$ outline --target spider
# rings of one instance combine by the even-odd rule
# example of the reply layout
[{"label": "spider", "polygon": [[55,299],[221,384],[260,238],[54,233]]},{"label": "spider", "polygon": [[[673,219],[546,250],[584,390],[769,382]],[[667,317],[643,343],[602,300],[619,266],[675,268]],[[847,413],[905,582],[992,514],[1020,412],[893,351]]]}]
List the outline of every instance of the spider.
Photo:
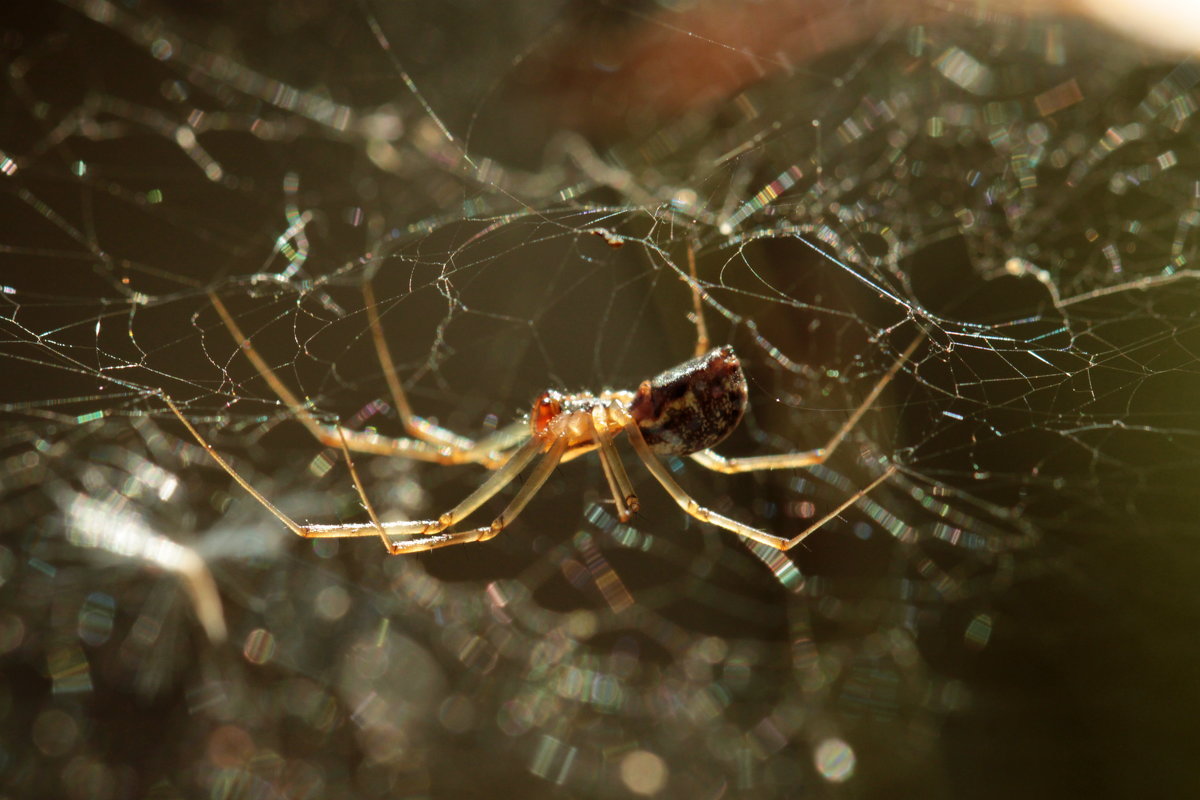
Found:
[{"label": "spider", "polygon": [[[707,350],[707,334],[700,324],[696,357],[641,383],[637,389],[565,394],[550,389],[539,396],[526,417],[476,442],[414,415],[392,364],[370,284],[363,284],[368,321],[384,375],[409,438],[392,438],[321,423],[272,371],[215,293],[208,295],[225,326],[270,387],[320,442],[340,448],[370,521],[366,523],[300,524],[289,517],[246,481],[201,435],[168,397],[163,397],[169,408],[216,463],[296,535],[306,538],[380,537],[390,555],[419,552],[463,543],[488,541],[508,526],[533,498],[559,464],[596,451],[619,518],[625,523],[641,507],[614,443],[623,433],[646,468],[687,514],[760,543],[786,552],[896,473],[893,464],[839,506],[792,537],[779,536],[722,515],[697,503],[673,477],[659,456],[687,456],[705,468],[723,473],[810,467],[826,462],[924,339],[919,335],[892,365],[826,445],[814,450],[730,459],[711,450],[736,428],[747,407],[747,384],[738,358],[730,345]],[[354,466],[350,451],[393,455],[448,464],[478,462],[493,473],[461,502],[435,519],[380,522]],[[536,466],[503,511],[489,525],[463,530],[451,529],[516,479],[539,456]]]}]

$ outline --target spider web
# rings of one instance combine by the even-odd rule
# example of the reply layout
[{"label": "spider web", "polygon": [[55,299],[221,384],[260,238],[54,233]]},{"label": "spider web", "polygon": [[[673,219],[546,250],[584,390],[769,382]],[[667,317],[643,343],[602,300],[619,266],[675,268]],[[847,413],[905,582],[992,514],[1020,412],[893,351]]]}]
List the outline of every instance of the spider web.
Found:
[{"label": "spider web", "polygon": [[[1055,632],[1116,606],[1112,547],[1168,548],[1194,530],[1198,392],[1196,66],[1152,54],[1078,20],[1021,19],[920,6],[903,16],[830,8],[797,21],[783,2],[725,19],[722,4],[491,7],[435,8],[258,4],[201,18],[169,3],[24,4],[2,31],[7,66],[0,154],[0,352],[4,373],[3,528],[18,533],[0,548],[6,785],[11,792],[255,796],[474,796],[497,784],[520,796],[825,796],[905,790],[962,797],[991,723],[1029,735],[1032,752],[1054,726],[998,705],[1067,684],[1067,677],[996,678],[1015,663],[1080,664],[1118,635],[1139,643],[1137,609],[1073,639]],[[403,433],[373,347],[362,288],[372,285],[396,366],[416,411],[461,434],[479,437],[521,416],[540,391],[627,388],[692,355],[697,335],[693,288],[712,342],[734,344],[750,379],[751,412],[720,452],[749,456],[820,447],[914,340],[922,341],[832,460],[813,470],[721,476],[676,459],[668,467],[702,505],[784,536],[818,519],[894,463],[898,473],[788,554],[765,550],[683,515],[623,449],[644,508],[629,524],[618,521],[594,458],[562,466],[519,519],[491,543],[388,559],[375,539],[299,542],[220,471],[166,409],[167,395],[246,479],[297,520],[366,521],[340,453],[313,441],[242,353],[209,299],[218,294],[282,380],[322,419],[395,436]],[[483,470],[356,456],[372,504],[390,519],[433,517],[480,484]],[[998,780],[1136,787],[1134,766],[1079,773],[1069,756],[1062,774],[1042,765]],[[1137,763],[1120,741],[1171,733],[1166,716],[1124,729],[1109,751]],[[1056,616],[1046,610],[1094,580],[1099,595]],[[110,741],[113,727],[167,735]],[[1093,678],[1078,692],[1095,697],[1113,685]],[[1070,752],[1094,755],[1100,732]]]}]

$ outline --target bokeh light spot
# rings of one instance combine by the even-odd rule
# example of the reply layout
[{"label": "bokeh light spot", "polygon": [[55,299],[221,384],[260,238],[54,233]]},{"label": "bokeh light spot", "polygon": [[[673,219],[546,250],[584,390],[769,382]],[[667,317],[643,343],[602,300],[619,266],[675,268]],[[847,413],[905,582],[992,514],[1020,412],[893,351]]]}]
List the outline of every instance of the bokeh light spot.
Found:
[{"label": "bokeh light spot", "polygon": [[853,750],[845,741],[835,738],[830,738],[821,742],[817,747],[814,754],[814,763],[819,773],[827,780],[834,783],[841,783],[852,777],[856,764],[856,757]]},{"label": "bokeh light spot", "polygon": [[987,614],[979,614],[968,625],[964,634],[965,645],[971,650],[982,650],[989,642],[992,632],[993,624],[992,617]]},{"label": "bokeh light spot", "polygon": [[452,733],[465,733],[474,727],[476,717],[474,706],[469,698],[461,694],[454,694],[444,700],[439,709],[438,718],[444,728]]},{"label": "bokeh light spot", "polygon": [[261,628],[257,628],[249,633],[245,640],[243,651],[245,658],[252,663],[261,665],[270,661],[274,654],[276,649],[275,637],[268,631]]},{"label": "bokeh light spot", "polygon": [[647,796],[655,795],[664,788],[668,775],[668,769],[663,759],[654,753],[644,750],[637,750],[625,755],[620,764],[620,772],[621,780],[629,790],[638,795]]},{"label": "bokeh light spot", "polygon": [[335,621],[343,617],[350,608],[350,596],[341,586],[330,586],[321,590],[316,596],[315,607],[316,613],[323,619],[329,621]]}]

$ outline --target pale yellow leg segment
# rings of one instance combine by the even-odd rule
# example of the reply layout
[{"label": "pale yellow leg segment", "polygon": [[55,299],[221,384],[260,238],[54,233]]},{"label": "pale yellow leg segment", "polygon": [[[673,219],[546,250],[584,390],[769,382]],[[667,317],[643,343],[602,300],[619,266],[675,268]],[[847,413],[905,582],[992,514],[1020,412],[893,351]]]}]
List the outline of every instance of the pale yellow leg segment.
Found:
[{"label": "pale yellow leg segment", "polygon": [[[272,503],[233,468],[183,415],[171,400],[164,396],[164,400],[173,413],[214,461],[256,500],[291,531],[302,538],[345,538],[380,536],[391,554],[415,552],[468,541],[486,540],[498,532],[497,523],[505,524],[520,511],[557,465],[566,447],[565,439],[556,442],[530,479],[522,488],[501,517],[491,527],[458,533],[440,534],[443,530],[469,514],[501,490],[537,455],[542,446],[540,442],[531,441],[511,456],[502,468],[492,473],[482,485],[453,509],[436,520],[381,522],[367,496],[351,460],[348,448],[343,449],[355,486],[371,519],[369,523],[324,524],[304,525],[295,521]],[[391,540],[391,535],[416,536],[420,538],[399,542]]]},{"label": "pale yellow leg segment", "polygon": [[[391,534],[399,535],[427,536],[442,532],[463,519],[500,491],[518,475],[537,455],[541,448],[541,442],[533,440],[514,453],[503,467],[489,475],[486,481],[456,506],[435,520],[416,520],[384,523],[383,528]],[[309,535],[327,537],[339,535],[339,531],[349,530],[357,526],[333,525],[307,525]],[[390,549],[394,550],[399,544],[408,544],[391,541]],[[360,535],[354,532],[343,535]]]},{"label": "pale yellow leg segment", "polygon": [[786,539],[721,515],[701,505],[686,492],[674,479],[646,442],[635,422],[631,421],[625,427],[634,449],[652,474],[685,512],[699,520],[715,525],[757,542],[785,551],[790,549],[854,504],[885,480],[895,473],[895,467],[890,467],[879,477],[853,495],[836,509],[820,519],[791,539]]},{"label": "pale yellow leg segment", "polygon": [[[491,469],[497,468],[505,462],[501,454],[473,450],[474,443],[462,437],[456,438],[467,446],[463,449],[450,443],[386,437],[369,431],[352,431],[342,434],[334,427],[319,422],[302,402],[279,378],[243,332],[218,295],[210,291],[209,298],[230,333],[248,359],[279,398],[318,441],[327,446],[338,447],[344,438],[347,447],[356,452],[400,456],[412,459],[446,464],[465,463],[479,463]],[[413,418],[398,410],[407,425]],[[396,379],[392,368],[390,381]]]},{"label": "pale yellow leg segment", "polygon": [[623,522],[627,522],[640,508],[640,504],[614,444],[606,429],[603,409],[597,408],[592,411],[593,433],[598,446],[600,460],[613,498],[618,517]]},{"label": "pale yellow leg segment", "polygon": [[390,551],[394,554],[407,554],[459,544],[487,541],[498,534],[513,521],[545,483],[560,462],[567,445],[566,439],[559,439],[552,446],[509,504],[489,526],[465,531],[442,533],[394,542]]},{"label": "pale yellow leg segment", "polygon": [[697,332],[697,341],[694,356],[699,357],[711,350],[711,343],[708,333],[703,313],[703,304],[697,272],[694,245],[689,238],[687,249],[687,255],[693,302],[693,311]]},{"label": "pale yellow leg segment", "polygon": [[701,451],[690,455],[693,460],[708,469],[727,474],[765,470],[801,468],[823,464],[850,433],[926,337],[922,334],[911,343],[882,377],[841,427],[822,448],[808,451],[737,458],[727,458],[709,450]]},{"label": "pale yellow leg segment", "polygon": [[415,415],[403,389],[394,365],[378,313],[377,303],[370,281],[364,283],[362,289],[368,321],[377,355],[384,373],[386,382],[405,430],[412,437],[440,447],[447,447],[457,451],[467,451],[475,447],[475,442]]},{"label": "pale yellow leg segment", "polygon": [[341,440],[341,449],[353,482],[365,509],[373,525],[378,532],[385,546],[390,549],[390,541],[385,532],[361,481],[354,464],[342,430],[339,425],[337,429]]}]

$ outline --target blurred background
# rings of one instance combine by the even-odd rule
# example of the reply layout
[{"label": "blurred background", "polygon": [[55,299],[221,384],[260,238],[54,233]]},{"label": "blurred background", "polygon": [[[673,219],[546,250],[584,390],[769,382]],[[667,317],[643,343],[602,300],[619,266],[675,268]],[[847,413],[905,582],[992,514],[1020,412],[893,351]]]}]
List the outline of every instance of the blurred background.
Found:
[{"label": "blurred background", "polygon": [[[1195,475],[1200,464],[1200,284],[1192,261],[1200,256],[1199,76],[1188,9],[1146,3],[1130,23],[1117,4],[737,2],[136,2],[10,0],[0,24],[0,675],[0,791],[7,798],[832,797],[1190,796],[1199,788],[1185,742],[1200,708]],[[752,409],[721,453],[753,455],[821,447],[916,339],[921,342],[830,462],[812,470],[722,476],[677,458],[667,465],[701,504],[778,535],[795,535],[895,464],[897,473],[785,555],[685,516],[620,443],[643,508],[628,524],[616,517],[598,461],[586,456],[561,467],[517,521],[493,541],[392,559],[375,538],[303,542],[218,468],[165,406],[164,395],[271,501],[302,522],[366,522],[366,511],[337,450],[317,443],[244,355],[209,297],[217,296],[278,376],[321,419],[390,436],[404,435],[373,343],[363,288],[370,285],[398,374],[417,413],[474,438],[522,417],[540,392],[626,388],[692,356],[699,317],[715,343],[733,344],[747,369]],[[483,482],[485,469],[356,456],[371,504],[388,520],[436,517]],[[471,518],[481,526],[502,507],[512,488]]]}]

